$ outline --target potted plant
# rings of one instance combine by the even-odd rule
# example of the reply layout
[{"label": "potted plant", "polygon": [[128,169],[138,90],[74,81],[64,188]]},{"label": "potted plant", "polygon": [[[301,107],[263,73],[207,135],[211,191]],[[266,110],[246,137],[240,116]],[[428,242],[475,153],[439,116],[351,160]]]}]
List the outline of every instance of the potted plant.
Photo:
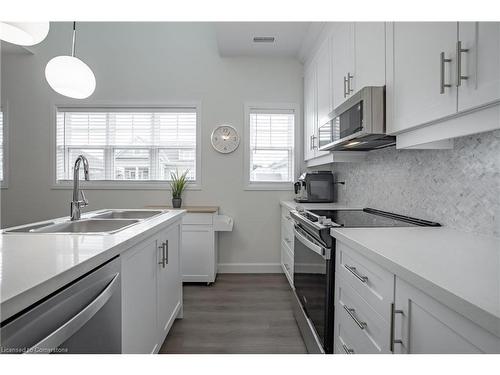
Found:
[{"label": "potted plant", "polygon": [[172,204],[173,208],[181,208],[182,200],[181,196],[188,182],[187,177],[189,170],[187,170],[180,175],[178,170],[177,169],[175,173],[171,171],[171,179],[170,183],[172,196]]}]

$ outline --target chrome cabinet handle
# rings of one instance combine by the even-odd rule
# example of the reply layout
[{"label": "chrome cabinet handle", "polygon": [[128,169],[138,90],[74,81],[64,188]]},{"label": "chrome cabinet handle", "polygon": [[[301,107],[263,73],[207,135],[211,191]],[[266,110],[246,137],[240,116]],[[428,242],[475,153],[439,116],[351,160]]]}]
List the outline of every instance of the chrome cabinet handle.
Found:
[{"label": "chrome cabinet handle", "polygon": [[313,140],[314,135],[311,135],[310,138],[310,150],[313,150],[314,149],[313,146],[314,141]]},{"label": "chrome cabinet handle", "polygon": [[346,98],[348,94],[347,89],[347,82],[348,80],[346,76],[344,76],[344,98]]},{"label": "chrome cabinet handle", "polygon": [[351,87],[351,80],[353,77],[354,76],[349,73],[351,72],[348,72],[347,77],[347,95],[349,95],[354,91]]},{"label": "chrome cabinet handle", "polygon": [[449,63],[453,60],[445,58],[445,53],[441,51],[440,58],[440,94],[444,94],[445,90],[445,88],[447,88],[451,87],[451,84],[446,84],[445,81],[445,63]]},{"label": "chrome cabinet handle", "polygon": [[456,84],[457,88],[461,86],[461,81],[463,80],[467,80],[469,76],[466,76],[462,75],[462,53],[468,52],[470,50],[462,48],[462,43],[461,41],[457,41],[456,47],[457,67],[456,74],[457,72],[456,80],[457,80]]},{"label": "chrome cabinet handle", "polygon": [[348,345],[342,344],[342,346],[346,354],[355,354],[355,351],[347,346]]},{"label": "chrome cabinet handle", "polygon": [[316,142],[314,141],[318,138],[314,135],[312,135],[312,148],[313,150],[317,148],[316,144],[315,144]]},{"label": "chrome cabinet handle", "polygon": [[395,309],[395,305],[393,302],[391,305],[391,311],[390,332],[390,351],[394,353],[394,344],[403,344],[403,342],[401,339],[397,339],[397,341],[394,337],[395,331],[395,314],[403,314],[405,313],[401,310],[397,310]]},{"label": "chrome cabinet handle", "polygon": [[163,266],[161,267],[164,268],[165,268],[167,263],[166,264],[165,253],[165,242],[161,242],[163,243],[157,247],[162,250],[162,257],[160,262],[157,263]]},{"label": "chrome cabinet handle", "polygon": [[168,241],[167,239],[164,243],[163,249],[165,262],[167,264],[169,264],[169,250]]},{"label": "chrome cabinet handle", "polygon": [[346,265],[348,264],[344,264],[344,267],[349,271],[358,279],[362,282],[365,283],[368,281],[368,277],[363,275],[359,274],[356,268],[357,267]]},{"label": "chrome cabinet handle", "polygon": [[364,330],[367,326],[367,323],[359,320],[355,313],[355,310],[356,309],[347,307],[347,305],[344,305],[343,307],[352,319],[353,319],[360,329]]}]

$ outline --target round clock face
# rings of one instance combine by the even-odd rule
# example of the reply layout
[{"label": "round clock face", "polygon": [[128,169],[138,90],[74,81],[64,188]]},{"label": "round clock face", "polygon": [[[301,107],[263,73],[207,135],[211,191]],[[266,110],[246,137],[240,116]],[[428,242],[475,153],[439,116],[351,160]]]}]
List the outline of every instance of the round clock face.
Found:
[{"label": "round clock face", "polygon": [[221,125],[214,129],[212,133],[211,139],[212,145],[217,152],[226,153],[230,153],[237,149],[240,141],[240,138],[235,128],[229,125]]}]

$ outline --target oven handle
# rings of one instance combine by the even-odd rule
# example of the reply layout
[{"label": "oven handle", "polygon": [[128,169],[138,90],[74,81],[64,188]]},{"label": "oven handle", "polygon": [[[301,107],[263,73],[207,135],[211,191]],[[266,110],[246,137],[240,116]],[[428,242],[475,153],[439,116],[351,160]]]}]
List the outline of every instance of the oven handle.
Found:
[{"label": "oven handle", "polygon": [[68,321],[46,337],[25,352],[26,353],[36,354],[47,353],[47,350],[39,350],[42,349],[53,350],[63,343],[74,334],[96,314],[107,302],[111,297],[119,285],[119,274],[118,272],[104,290],[87,306]]},{"label": "oven handle", "polygon": [[299,229],[296,225],[294,228],[294,236],[305,246],[309,249],[313,251],[324,258],[326,260],[330,259],[331,255],[330,249],[327,249],[314,243],[305,236],[307,235],[300,233],[303,232],[300,228]]}]

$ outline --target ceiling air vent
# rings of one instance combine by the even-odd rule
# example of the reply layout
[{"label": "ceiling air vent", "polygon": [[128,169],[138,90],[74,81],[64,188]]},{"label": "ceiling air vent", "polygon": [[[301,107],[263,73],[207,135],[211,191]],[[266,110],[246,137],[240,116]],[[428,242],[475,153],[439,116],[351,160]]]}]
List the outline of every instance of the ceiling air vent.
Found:
[{"label": "ceiling air vent", "polygon": [[260,36],[258,37],[254,37],[253,40],[254,43],[274,43],[275,39],[274,37],[270,36]]}]

